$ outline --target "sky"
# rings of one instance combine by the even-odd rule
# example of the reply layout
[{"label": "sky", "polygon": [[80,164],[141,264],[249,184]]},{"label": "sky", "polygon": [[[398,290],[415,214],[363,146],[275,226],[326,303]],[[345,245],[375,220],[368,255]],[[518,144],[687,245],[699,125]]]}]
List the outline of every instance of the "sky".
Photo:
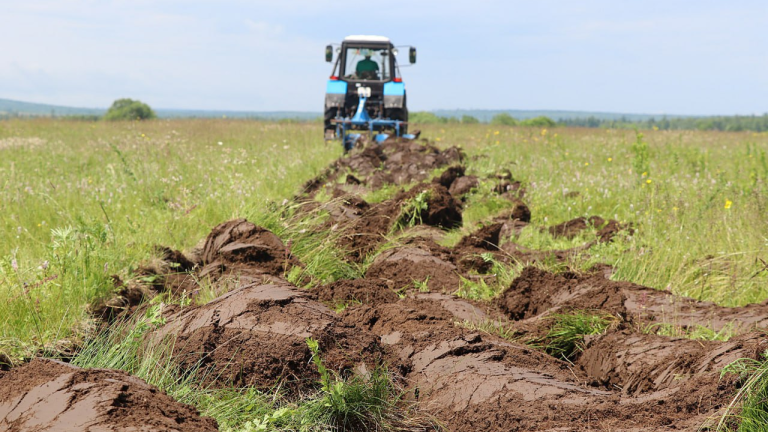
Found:
[{"label": "sky", "polygon": [[[344,2],[320,0],[209,0],[0,0],[0,98],[79,107],[106,107],[121,96],[138,99],[155,108],[261,111],[321,111],[331,65],[324,62],[324,47],[351,34],[385,35],[397,45],[412,45],[418,48],[418,64],[402,68],[410,110],[453,109],[544,109],[659,114],[720,115],[768,113],[768,0],[538,0],[534,1],[492,0],[402,0]],[[400,53],[400,65],[407,64],[407,49]]]}]

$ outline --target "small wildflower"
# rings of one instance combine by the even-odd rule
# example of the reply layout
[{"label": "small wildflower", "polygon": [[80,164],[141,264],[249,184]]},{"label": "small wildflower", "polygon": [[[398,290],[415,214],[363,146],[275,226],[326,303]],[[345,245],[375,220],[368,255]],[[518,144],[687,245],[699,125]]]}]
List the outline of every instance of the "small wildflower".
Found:
[{"label": "small wildflower", "polygon": [[546,136],[547,134],[547,129],[542,129],[541,132],[541,136]]},{"label": "small wildflower", "polygon": [[223,142],[219,141],[217,144],[220,146],[224,145],[223,144]]},{"label": "small wildflower", "polygon": [[501,142],[497,140],[495,143],[497,145],[501,144],[499,143]]},{"label": "small wildflower", "polygon": [[494,135],[499,135],[500,133],[497,129],[495,132],[494,130]]},{"label": "small wildflower", "polygon": [[608,157],[607,160],[608,162],[612,162],[612,157]]},{"label": "small wildflower", "polygon": [[18,264],[16,259],[14,257],[11,262],[11,266],[14,271],[18,272],[19,268]]},{"label": "small wildflower", "polygon": [[585,164],[585,166],[589,166],[589,162],[585,162],[584,166]]},{"label": "small wildflower", "polygon": [[727,209],[731,208],[732,204],[732,201],[727,199],[726,198],[724,208]]},{"label": "small wildflower", "polygon": [[647,179],[646,182],[647,184],[651,184],[652,182],[652,180],[651,179]]},{"label": "small wildflower", "polygon": [[649,175],[648,174],[647,172],[643,172],[641,175],[641,177],[645,177]]}]

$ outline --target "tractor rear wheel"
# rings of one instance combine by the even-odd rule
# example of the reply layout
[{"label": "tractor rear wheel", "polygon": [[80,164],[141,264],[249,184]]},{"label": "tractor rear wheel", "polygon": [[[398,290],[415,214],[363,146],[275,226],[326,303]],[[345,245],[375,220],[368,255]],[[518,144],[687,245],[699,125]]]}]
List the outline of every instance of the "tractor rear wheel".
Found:
[{"label": "tractor rear wheel", "polygon": [[335,107],[331,107],[333,108],[329,108],[325,111],[324,118],[324,136],[326,137],[331,136],[335,136],[336,126],[331,123],[332,119],[336,118],[338,110],[339,109]]},{"label": "tractor rear wheel", "polygon": [[[409,121],[408,120],[408,110],[405,108],[391,108],[386,110],[385,115],[388,118],[392,120],[397,120],[405,122]],[[400,134],[407,134],[408,125],[401,125]]]}]

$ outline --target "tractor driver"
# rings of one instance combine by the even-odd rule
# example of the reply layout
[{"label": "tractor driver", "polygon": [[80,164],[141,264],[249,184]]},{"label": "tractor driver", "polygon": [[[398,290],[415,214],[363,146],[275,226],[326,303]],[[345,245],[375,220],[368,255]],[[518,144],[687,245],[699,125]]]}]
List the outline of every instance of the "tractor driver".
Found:
[{"label": "tractor driver", "polygon": [[371,59],[371,53],[366,51],[365,58],[357,63],[356,68],[356,74],[360,79],[364,79],[373,80],[378,79],[378,73],[379,67],[377,62]]}]

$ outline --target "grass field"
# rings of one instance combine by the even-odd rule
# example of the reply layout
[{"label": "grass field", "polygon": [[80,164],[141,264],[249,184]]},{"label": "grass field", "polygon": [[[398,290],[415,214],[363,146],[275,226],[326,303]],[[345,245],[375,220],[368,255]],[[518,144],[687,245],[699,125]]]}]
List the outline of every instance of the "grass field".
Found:
[{"label": "grass field", "polygon": [[[275,206],[299,192],[301,185],[343,154],[338,143],[324,144],[319,125],[223,120],[184,120],[120,123],[32,120],[0,122],[0,329],[0,353],[16,361],[42,352],[52,354],[80,345],[92,327],[86,308],[95,300],[107,296],[114,288],[111,274],[129,279],[140,263],[153,257],[155,244],[188,251],[218,223],[239,216],[256,222],[269,220]],[[563,249],[581,245],[585,239],[562,240],[539,230],[576,217],[596,215],[632,224],[636,232],[611,243],[598,244],[570,264],[583,270],[600,261],[614,266],[616,278],[731,307],[768,300],[768,224],[765,219],[768,193],[768,134],[716,132],[506,128],[460,124],[423,127],[421,134],[439,145],[461,145],[468,156],[467,173],[484,177],[505,168],[524,184],[533,222],[513,241],[533,249]],[[483,183],[464,208],[465,226],[446,236],[448,244],[473,230],[485,218],[511,205],[490,193],[492,185]],[[474,296],[487,298],[498,292],[493,290]]]}]

